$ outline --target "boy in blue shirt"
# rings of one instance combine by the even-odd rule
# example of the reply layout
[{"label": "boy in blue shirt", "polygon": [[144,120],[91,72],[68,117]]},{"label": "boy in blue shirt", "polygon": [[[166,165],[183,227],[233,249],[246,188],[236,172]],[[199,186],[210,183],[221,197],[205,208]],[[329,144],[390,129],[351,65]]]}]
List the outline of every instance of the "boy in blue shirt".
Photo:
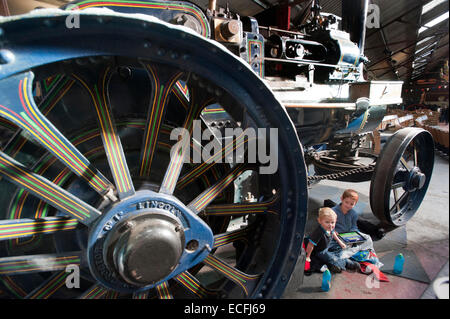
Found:
[{"label": "boy in blue shirt", "polygon": [[311,263],[311,271],[319,270],[323,264],[326,264],[330,271],[336,273],[340,272],[345,266],[345,260],[341,260],[328,252],[328,250],[331,240],[334,239],[344,250],[347,246],[340,239],[335,231],[336,219],[337,217],[335,212],[331,208],[325,207],[320,209],[319,210],[319,215],[317,220],[319,224],[311,234],[305,239],[306,249],[306,261]]}]

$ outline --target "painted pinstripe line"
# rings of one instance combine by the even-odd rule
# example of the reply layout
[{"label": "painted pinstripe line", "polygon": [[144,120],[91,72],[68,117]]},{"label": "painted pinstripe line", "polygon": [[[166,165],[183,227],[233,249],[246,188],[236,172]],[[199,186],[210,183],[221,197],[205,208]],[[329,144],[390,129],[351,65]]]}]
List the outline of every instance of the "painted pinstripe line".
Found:
[{"label": "painted pinstripe line", "polygon": [[[62,159],[82,177],[86,175],[85,179],[87,179],[88,183],[97,188],[99,188],[99,191],[104,191],[107,187],[107,180],[103,181],[98,173],[96,174],[90,169],[86,159],[84,159],[83,155],[77,151],[70,150],[64,137],[55,135],[59,135],[56,128],[51,128],[50,124],[30,100],[28,97],[28,90],[30,90],[31,82],[27,76],[19,82],[19,96],[25,111],[29,115],[25,115],[25,113],[21,112],[22,117],[25,118],[32,127],[40,131],[44,139],[58,149],[61,153],[57,153],[58,157]],[[55,151],[54,147],[49,150]],[[76,152],[79,154],[74,154]]]},{"label": "painted pinstripe line", "polygon": [[103,99],[101,99],[96,86],[94,86],[94,90],[96,93],[98,104],[94,102],[97,112],[98,118],[101,128],[102,137],[109,162],[119,194],[120,199],[133,195],[135,191],[133,185],[124,154],[123,153],[123,149],[116,129],[116,125],[114,119],[111,115],[112,111],[110,104],[107,100],[107,76],[109,81],[111,74],[108,67],[104,73],[101,86],[102,95]]},{"label": "painted pinstripe line", "polygon": [[81,10],[86,9],[92,7],[107,6],[130,7],[146,8],[166,10],[170,9],[171,10],[183,11],[191,13],[198,18],[202,25],[202,36],[209,37],[210,33],[209,26],[208,22],[204,20],[202,14],[197,10],[195,8],[176,3],[172,3],[169,5],[164,5],[159,3],[155,3],[138,1],[122,1],[124,0],[116,1],[112,0],[106,1],[92,1],[87,0],[73,5],[66,8],[69,10],[74,10],[78,9]]},{"label": "painted pinstripe line", "polygon": [[166,109],[170,94],[173,90],[176,83],[181,76],[183,72],[178,72],[170,76],[166,83],[160,83],[160,73],[163,71],[146,64],[145,68],[150,77],[152,85],[152,95],[150,101],[150,108],[147,117],[147,121],[144,136],[143,146],[141,156],[140,176],[149,176],[159,133],[161,128],[162,122]]},{"label": "painted pinstripe line", "polygon": [[192,210],[197,213],[204,209],[207,205],[215,199],[217,195],[221,192],[235,180],[247,165],[248,164],[242,163],[235,166],[228,174],[221,178],[221,180],[195,198],[188,206]]},{"label": "painted pinstripe line", "polygon": [[13,159],[1,152],[0,153],[0,172],[5,176],[15,183],[26,188],[26,190],[43,199],[53,206],[67,213],[82,222],[88,224],[92,218],[97,218],[101,213],[94,208],[83,202],[63,189],[42,177],[30,171]]},{"label": "painted pinstripe line", "polygon": [[[187,145],[184,145],[180,142],[175,146],[176,148],[170,161],[163,180],[159,192],[167,194],[172,194],[175,188],[182,166],[184,157],[187,150]],[[208,98],[200,103],[197,103],[195,96],[195,91],[191,90],[192,95],[191,100],[189,112],[185,120],[183,127],[191,135],[193,128],[193,122],[200,114],[203,109],[208,105],[210,105],[213,100],[212,98]],[[189,142],[188,140],[183,142]]]},{"label": "painted pinstripe line", "polygon": [[245,227],[247,228],[240,229],[226,233],[217,235],[214,236],[214,242],[213,249],[216,248],[220,247],[239,240],[242,240],[248,243],[247,236],[251,229],[249,227]]},{"label": "painted pinstripe line", "polygon": [[88,166],[88,161],[74,148],[70,150],[68,142],[51,124],[30,101],[28,97],[28,93],[31,89],[31,81],[28,81],[33,74],[29,72],[26,76],[21,75],[18,82],[19,88],[18,100],[22,107],[22,111],[19,110],[20,115],[5,106],[0,105],[0,116],[4,117],[12,121],[17,125],[29,133],[45,147],[49,151],[74,171],[78,175],[87,180],[94,189],[102,194],[107,191],[106,183],[110,183],[98,171],[95,175]]},{"label": "painted pinstripe line", "polygon": [[72,77],[82,85],[89,95],[96,111],[98,123],[99,123],[100,127],[101,136],[110,167],[117,189],[119,197],[122,199],[131,195],[134,194],[134,189],[123,152],[121,144],[117,134],[114,118],[110,115],[112,111],[106,96],[106,85],[107,77],[109,74],[109,68],[107,68],[100,80],[100,93],[97,85],[94,85],[93,89],[79,76],[75,74],[71,74]]},{"label": "painted pinstripe line", "polygon": [[21,299],[22,299],[28,294],[22,289],[24,288],[20,287],[15,281],[14,282],[10,276],[0,276],[0,284],[1,282],[4,286],[6,288],[11,292],[17,297]]},{"label": "painted pinstripe line", "polygon": [[80,253],[75,254],[72,252],[64,256],[50,255],[38,255],[14,257],[8,257],[0,258],[0,275],[8,275],[23,274],[33,272],[39,272],[60,270],[64,269],[69,265],[80,265],[81,259]]},{"label": "painted pinstripe line", "polygon": [[148,299],[148,291],[144,291],[144,292],[137,293],[133,293],[132,298],[133,299]]},{"label": "painted pinstripe line", "polygon": [[5,118],[1,117],[0,118],[0,126],[1,126],[8,129],[13,130],[13,131],[18,129],[17,125],[11,121]]},{"label": "painted pinstripe line", "polygon": [[47,299],[57,292],[61,287],[65,285],[66,278],[71,274],[63,269],[63,271],[56,273],[46,280],[38,287],[34,289],[34,290],[25,297],[25,299]]},{"label": "painted pinstripe line", "polygon": [[79,299],[103,299],[107,293],[108,291],[107,289],[98,284],[96,284],[92,286],[85,292],[80,296],[79,295]]},{"label": "painted pinstripe line", "polygon": [[[176,85],[173,91],[182,96],[179,96],[184,98],[181,100],[189,102],[190,98],[190,95],[189,90],[187,84],[183,82],[185,84],[183,85],[181,81],[177,81]],[[183,104],[185,105],[187,106],[187,104]],[[187,109],[187,107],[185,108]]]},{"label": "painted pinstripe line", "polygon": [[212,216],[217,215],[227,215],[225,216],[234,215],[249,214],[262,213],[266,213],[279,214],[274,210],[271,209],[275,207],[273,207],[278,201],[279,198],[278,193],[272,199],[263,202],[249,203],[224,204],[220,205],[213,205],[209,206],[204,210],[204,214]]},{"label": "painted pinstripe line", "polygon": [[57,84],[53,87],[51,89],[38,106],[38,107],[42,114],[48,115],[51,111],[56,105],[65,95],[72,87],[74,85],[75,81],[65,77],[66,76],[61,76],[61,78]]},{"label": "painted pinstripe line", "polygon": [[4,220],[0,221],[0,239],[2,240],[28,236],[37,234],[50,233],[66,230],[75,229],[78,224],[78,221],[74,219],[69,219],[57,217],[49,217],[44,220],[23,219],[19,220]]},{"label": "painted pinstripe line", "polygon": [[189,172],[180,178],[177,184],[178,189],[182,189],[209,169],[213,166],[218,162],[219,158],[221,159],[220,163],[223,163],[225,158],[233,152],[239,147],[243,145],[248,142],[248,136],[244,132],[240,135],[229,143],[216,154],[215,154],[206,160]]},{"label": "painted pinstripe line", "polygon": [[173,299],[173,297],[169,289],[169,284],[168,286],[167,280],[156,287],[158,294],[158,298],[161,299]]},{"label": "painted pinstripe line", "polygon": [[213,291],[209,290],[202,286],[202,284],[192,275],[187,271],[186,271],[173,278],[176,281],[184,287],[189,291],[200,298],[207,298],[205,297],[216,295],[217,293]]},{"label": "painted pinstripe line", "polygon": [[258,275],[250,275],[246,274],[227,264],[218,258],[212,255],[208,255],[202,262],[220,273],[237,284],[243,289],[246,296],[248,296],[249,291],[248,290],[251,283],[259,280],[260,276]]}]

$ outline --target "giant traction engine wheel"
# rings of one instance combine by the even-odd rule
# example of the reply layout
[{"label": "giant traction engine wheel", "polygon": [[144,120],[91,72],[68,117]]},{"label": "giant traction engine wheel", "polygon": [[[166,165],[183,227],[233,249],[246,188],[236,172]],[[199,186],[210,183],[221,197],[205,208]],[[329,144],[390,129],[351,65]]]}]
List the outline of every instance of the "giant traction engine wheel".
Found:
[{"label": "giant traction engine wheel", "polygon": [[[0,290],[9,297],[28,298],[190,298],[273,298],[281,296],[298,257],[305,224],[307,199],[306,172],[301,146],[289,118],[271,92],[253,72],[232,55],[214,43],[177,27],[153,20],[107,11],[81,12],[80,29],[65,29],[66,12],[58,10],[51,13],[44,11],[2,21],[0,26],[0,102],[2,149],[0,156],[0,202],[2,218],[0,222]],[[225,142],[220,154],[211,161],[194,164],[182,162],[189,148],[168,137],[174,127],[182,127],[192,133],[194,121],[201,119],[204,109],[211,104],[222,107],[242,128],[278,128],[278,168],[274,174],[262,174],[261,164],[219,162],[217,158],[226,158],[230,151]],[[251,188],[257,202],[246,202],[233,199],[237,176],[252,170],[260,183]],[[234,145],[247,147],[250,140],[243,135],[235,137]],[[228,225],[235,224],[243,217],[240,227],[232,229]],[[80,277],[79,288],[75,277],[78,269]],[[200,147],[191,141],[193,150]]]}]

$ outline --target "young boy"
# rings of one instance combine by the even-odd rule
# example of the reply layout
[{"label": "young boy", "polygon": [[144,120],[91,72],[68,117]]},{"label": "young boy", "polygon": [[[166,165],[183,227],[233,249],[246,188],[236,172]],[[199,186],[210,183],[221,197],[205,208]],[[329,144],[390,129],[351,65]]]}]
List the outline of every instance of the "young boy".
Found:
[{"label": "young boy", "polygon": [[319,209],[319,215],[317,220],[319,224],[315,230],[306,238],[307,242],[306,251],[306,261],[311,263],[311,270],[314,271],[320,269],[323,264],[326,264],[330,271],[337,273],[341,272],[341,269],[345,268],[345,260],[340,260],[336,257],[328,252],[329,245],[332,239],[333,238],[344,250],[346,246],[339,238],[335,230],[337,215],[331,208],[325,207]]}]

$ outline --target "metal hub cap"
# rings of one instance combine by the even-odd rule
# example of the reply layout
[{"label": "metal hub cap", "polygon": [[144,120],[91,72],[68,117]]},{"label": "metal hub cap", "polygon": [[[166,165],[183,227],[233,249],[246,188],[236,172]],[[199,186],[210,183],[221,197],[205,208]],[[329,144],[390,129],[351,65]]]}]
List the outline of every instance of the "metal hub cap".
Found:
[{"label": "metal hub cap", "polygon": [[[173,196],[166,195],[148,190],[137,191],[135,195],[106,209],[104,213],[90,233],[88,241],[89,261],[89,266],[93,275],[105,286],[120,291],[134,291],[151,288],[167,280],[192,267],[204,259],[208,254],[214,242],[212,231],[206,223]],[[197,243],[193,248],[192,242]]]},{"label": "metal hub cap", "polygon": [[137,286],[153,284],[163,279],[171,273],[177,265],[183,252],[184,246],[184,232],[180,221],[176,217],[168,215],[164,210],[158,209],[151,209],[147,213],[122,221],[115,227],[115,231],[109,235],[114,242],[107,241],[105,249],[108,256],[112,255],[112,262],[114,268],[126,282]]}]

